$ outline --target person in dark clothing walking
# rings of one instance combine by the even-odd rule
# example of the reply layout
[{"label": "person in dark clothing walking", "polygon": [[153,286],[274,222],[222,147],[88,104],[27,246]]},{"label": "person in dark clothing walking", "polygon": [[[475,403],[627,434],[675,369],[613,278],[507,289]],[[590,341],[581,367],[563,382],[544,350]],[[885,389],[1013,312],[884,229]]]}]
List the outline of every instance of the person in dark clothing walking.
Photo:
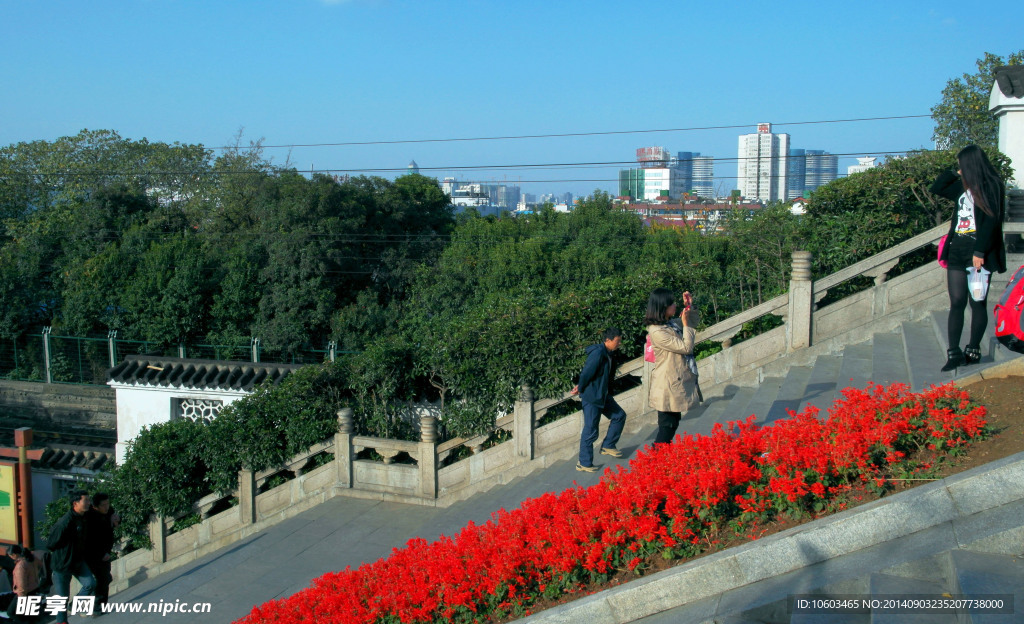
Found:
[{"label": "person in dark clothing walking", "polygon": [[616,447],[626,419],[626,414],[610,394],[610,384],[614,371],[612,353],[621,346],[621,332],[616,328],[610,328],[604,332],[603,343],[591,344],[586,350],[587,357],[576,386],[571,391],[572,395],[580,394],[584,421],[581,437],[578,463],[576,469],[583,472],[595,472],[599,469],[593,465],[593,444],[599,436],[600,419],[602,414],[608,416],[611,422],[601,448],[601,454],[621,459],[623,455]]},{"label": "person in dark clothing walking", "polygon": [[96,581],[87,564],[86,528],[85,515],[91,505],[90,497],[85,491],[75,490],[69,495],[71,510],[59,519],[50,532],[46,545],[47,549],[51,551],[51,563],[54,595],[65,598],[65,609],[58,611],[56,615],[56,622],[67,624],[71,576],[73,576],[82,584],[78,596],[93,596]]},{"label": "person in dark clothing walking", "polygon": [[109,588],[112,580],[111,567],[111,554],[114,544],[114,530],[120,520],[111,508],[109,496],[104,493],[97,493],[93,498],[92,507],[86,514],[85,518],[86,526],[86,561],[89,568],[96,580],[95,594],[96,598],[96,609],[109,601]]},{"label": "person in dark clothing walking", "polygon": [[[968,294],[968,270],[972,268],[994,273],[1006,272],[1006,258],[1002,230],[1004,216],[1003,205],[1005,189],[1003,182],[982,149],[975,145],[968,145],[957,154],[957,171],[948,170],[942,173],[930,187],[930,191],[955,202],[956,206],[941,259],[947,262],[947,283],[950,305],[947,327],[948,341],[947,360],[940,371],[952,371],[965,364],[973,364],[981,361],[980,343],[988,323],[987,293],[977,301]],[[968,344],[961,351],[960,344],[966,307],[970,303],[971,319]]]}]

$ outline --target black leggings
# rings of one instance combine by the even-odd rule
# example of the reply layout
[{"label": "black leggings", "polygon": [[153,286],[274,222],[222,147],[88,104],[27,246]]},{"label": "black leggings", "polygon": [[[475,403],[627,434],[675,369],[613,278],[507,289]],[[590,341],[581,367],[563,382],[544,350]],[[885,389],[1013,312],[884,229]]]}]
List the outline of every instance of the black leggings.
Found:
[{"label": "black leggings", "polygon": [[658,411],[658,430],[655,438],[654,443],[668,443],[672,442],[681,419],[681,412],[668,412]]},{"label": "black leggings", "polygon": [[967,346],[977,349],[988,324],[987,299],[987,291],[985,301],[976,301],[968,294],[967,271],[947,269],[947,284],[950,301],[950,311],[948,319],[948,343],[950,349],[959,348],[964,322],[965,308],[969,302],[971,309],[970,339]]}]

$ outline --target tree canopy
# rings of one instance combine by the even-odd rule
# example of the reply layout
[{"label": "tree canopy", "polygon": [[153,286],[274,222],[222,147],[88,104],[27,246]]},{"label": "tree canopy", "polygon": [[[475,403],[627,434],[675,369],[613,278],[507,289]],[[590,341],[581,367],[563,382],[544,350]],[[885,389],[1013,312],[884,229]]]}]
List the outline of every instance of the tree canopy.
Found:
[{"label": "tree canopy", "polygon": [[1000,66],[1024,64],[1024,49],[1003,57],[989,52],[976,61],[977,71],[948,81],[942,92],[942,100],[931,109],[935,125],[932,138],[941,149],[957,150],[970,144],[978,145],[990,153],[998,147],[998,123],[988,110],[989,99],[994,80],[994,70]]}]

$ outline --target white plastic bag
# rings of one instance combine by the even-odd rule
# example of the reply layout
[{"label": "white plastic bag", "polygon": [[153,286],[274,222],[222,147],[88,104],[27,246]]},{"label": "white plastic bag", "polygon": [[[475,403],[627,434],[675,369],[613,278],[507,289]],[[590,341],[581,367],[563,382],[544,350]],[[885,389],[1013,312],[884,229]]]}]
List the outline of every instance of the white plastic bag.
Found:
[{"label": "white plastic bag", "polygon": [[968,289],[971,296],[975,301],[983,301],[986,297],[989,284],[989,278],[990,272],[982,268],[976,270],[973,266],[967,268]]}]

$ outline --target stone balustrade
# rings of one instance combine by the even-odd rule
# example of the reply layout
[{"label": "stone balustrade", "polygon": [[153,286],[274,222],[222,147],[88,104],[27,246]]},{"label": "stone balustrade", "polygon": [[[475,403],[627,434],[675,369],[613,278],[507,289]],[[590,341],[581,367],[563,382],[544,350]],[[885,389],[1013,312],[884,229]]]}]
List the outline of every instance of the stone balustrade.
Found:
[{"label": "stone balustrade", "polygon": [[[282,467],[257,473],[241,470],[238,489],[228,495],[211,495],[197,502],[193,510],[202,518],[199,524],[170,534],[171,519],[155,518],[151,524],[152,549],[132,552],[113,562],[116,591],[223,547],[339,495],[435,506],[442,506],[576,455],[581,425],[581,411],[575,410],[560,418],[545,418],[575,398],[568,396],[537,400],[530,388],[523,387],[511,413],[498,417],[495,429],[511,439],[488,446],[493,434],[439,441],[435,416],[421,416],[419,441],[405,441],[354,435],[353,412],[349,407],[338,410],[338,432],[330,439],[293,458]],[[888,275],[904,256],[935,243],[947,230],[942,225],[832,275],[813,282],[811,274],[812,259],[808,252],[795,252],[789,292],[698,332],[697,339],[723,342],[723,350],[699,361],[702,385],[706,395],[719,384],[752,385],[824,353],[830,353],[942,306],[946,297],[944,273],[934,261],[890,279]],[[618,376],[637,376],[641,383],[615,396],[636,427],[647,413],[649,366],[640,357],[619,367]],[[829,289],[863,275],[874,279],[873,286],[825,306],[817,307]],[[768,314],[785,318],[785,324],[736,344],[730,343],[744,324]],[[1024,233],[1024,224],[1006,224],[1008,233]],[[273,486],[284,474],[289,480]]]}]

